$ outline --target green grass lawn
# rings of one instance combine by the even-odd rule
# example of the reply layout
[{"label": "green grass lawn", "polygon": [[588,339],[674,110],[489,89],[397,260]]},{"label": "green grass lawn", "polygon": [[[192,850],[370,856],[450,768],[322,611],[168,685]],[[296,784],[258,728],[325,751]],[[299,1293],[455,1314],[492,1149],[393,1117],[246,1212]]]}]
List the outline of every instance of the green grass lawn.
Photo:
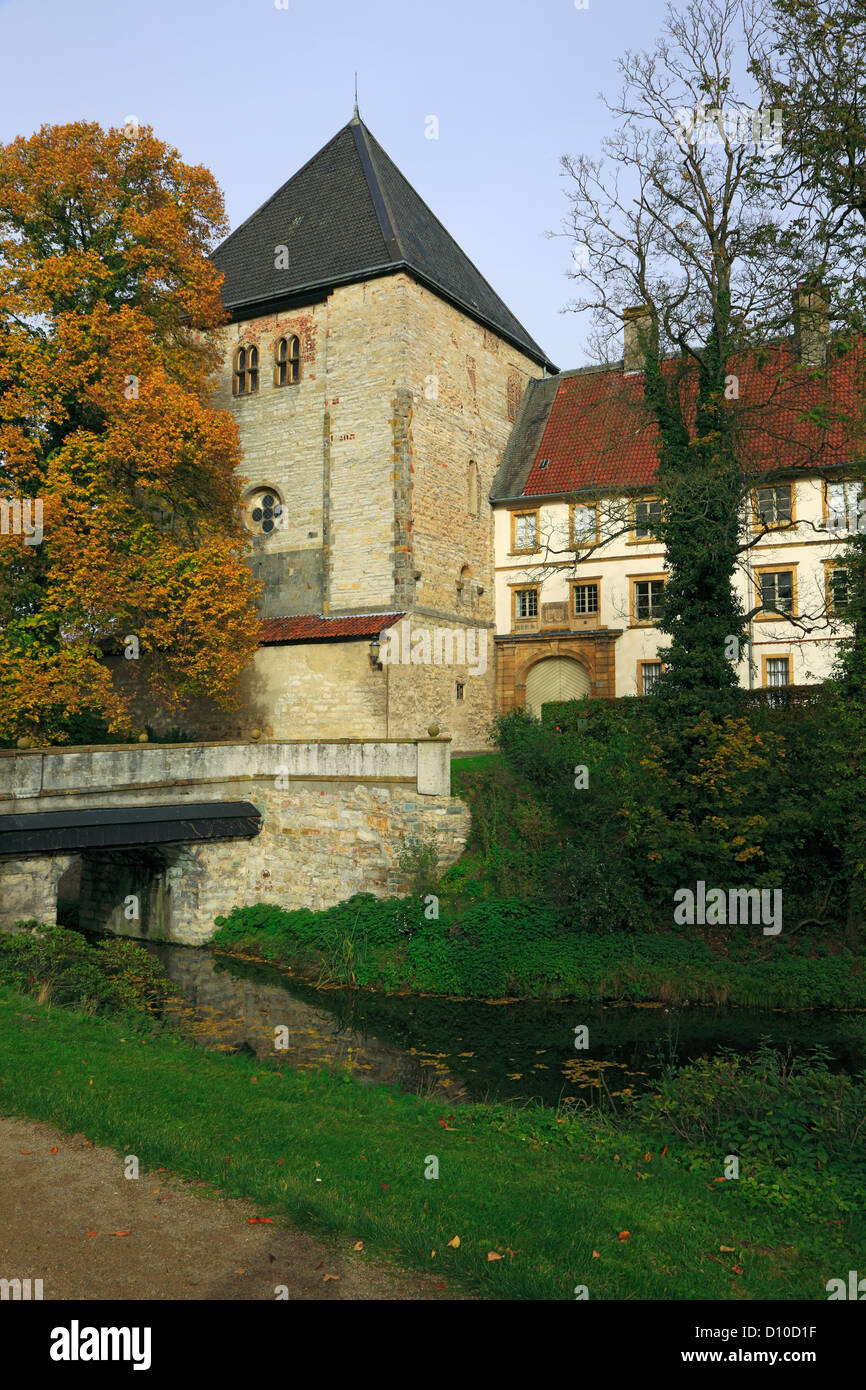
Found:
[{"label": "green grass lawn", "polygon": [[453,783],[455,777],[459,780],[460,774],[487,769],[502,768],[504,764],[504,759],[500,753],[492,752],[488,754],[479,754],[471,757],[455,758],[451,759],[452,785],[452,794],[459,794],[458,786]]},{"label": "green grass lawn", "polygon": [[[52,1122],[123,1153],[135,1153],[144,1168],[162,1167],[258,1203],[263,1214],[363,1240],[371,1253],[388,1256],[488,1298],[573,1299],[576,1285],[587,1285],[591,1299],[826,1299],[825,1282],[864,1264],[865,1220],[827,1208],[827,1220],[758,1202],[735,1182],[717,1182],[722,1162],[689,1172],[695,1151],[644,1151],[649,1140],[548,1110],[477,1106],[457,1107],[452,1119],[445,1103],[371,1086],[334,1072],[305,1073],[263,1064],[248,1056],[204,1052],[173,1036],[142,1032],[142,1024],[87,1018],[64,1008],[42,1006],[2,986],[0,993],[0,1111]],[[439,1179],[423,1177],[429,1156],[439,1159]]]}]

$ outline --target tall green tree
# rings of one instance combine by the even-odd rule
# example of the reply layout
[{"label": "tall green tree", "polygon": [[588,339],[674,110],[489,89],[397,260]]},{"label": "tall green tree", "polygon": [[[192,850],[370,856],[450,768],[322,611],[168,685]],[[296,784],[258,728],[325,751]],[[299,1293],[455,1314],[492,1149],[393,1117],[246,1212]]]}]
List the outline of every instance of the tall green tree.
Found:
[{"label": "tall green tree", "polygon": [[845,752],[826,789],[833,817],[848,827],[844,858],[848,892],[848,936],[855,943],[866,915],[866,591],[866,376],[862,336],[866,327],[866,9],[861,0],[771,0],[773,39],[756,61],[755,70],[775,101],[785,106],[787,136],[776,160],[777,187],[785,194],[795,214],[786,235],[812,248],[813,263],[831,292],[837,335],[850,352],[855,389],[848,404],[851,474],[863,490],[859,523],[844,554],[846,601],[843,612],[850,634],[843,642],[837,669],[837,720],[844,733]]},{"label": "tall green tree", "polygon": [[[771,39],[759,9],[743,0],[690,0],[681,10],[669,5],[662,36],[652,52],[628,53],[619,63],[622,91],[608,107],[617,122],[600,159],[565,157],[563,167],[570,179],[567,233],[575,242],[582,293],[573,308],[593,311],[599,357],[610,360],[628,310],[642,305],[644,404],[658,431],[658,477],[664,508],[660,531],[669,572],[661,630],[671,638],[658,699],[681,723],[707,709],[719,718],[736,708],[737,671],[730,655],[742,648],[750,615],[738,601],[733,581],[759,537],[743,519],[760,460],[759,436],[768,410],[800,390],[807,372],[791,357],[771,347],[792,329],[792,289],[804,276],[803,248],[785,233],[793,214],[780,204],[777,156],[785,125],[761,76],[764,50]],[[830,259],[824,245],[805,267],[817,284]]]}]

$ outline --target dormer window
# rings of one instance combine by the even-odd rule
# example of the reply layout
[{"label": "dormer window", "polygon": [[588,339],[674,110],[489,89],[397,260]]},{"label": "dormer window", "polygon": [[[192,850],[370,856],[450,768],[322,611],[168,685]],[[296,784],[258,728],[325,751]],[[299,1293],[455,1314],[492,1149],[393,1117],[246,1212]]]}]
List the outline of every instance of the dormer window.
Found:
[{"label": "dormer window", "polygon": [[242,347],[237,348],[233,376],[233,395],[240,395],[249,394],[258,390],[259,379],[258,366],[258,350],[254,347]]},{"label": "dormer window", "polygon": [[288,338],[282,338],[277,342],[275,368],[275,385],[280,386],[297,383],[300,378],[300,340],[296,335]]}]

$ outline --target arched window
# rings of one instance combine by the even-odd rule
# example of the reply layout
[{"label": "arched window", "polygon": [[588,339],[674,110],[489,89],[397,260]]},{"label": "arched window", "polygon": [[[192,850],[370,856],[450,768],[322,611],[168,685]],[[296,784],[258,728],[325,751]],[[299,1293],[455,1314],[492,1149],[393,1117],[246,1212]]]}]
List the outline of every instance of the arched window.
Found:
[{"label": "arched window", "polygon": [[458,606],[470,608],[474,607],[474,587],[472,583],[472,569],[466,564],[461,567],[457,584],[457,600]]},{"label": "arched window", "polygon": [[245,519],[248,529],[257,534],[267,535],[284,524],[282,503],[276,489],[258,488],[247,495],[245,502]]},{"label": "arched window", "polygon": [[287,339],[282,337],[277,344],[275,371],[275,384],[279,386],[296,383],[300,377],[300,342],[298,336],[292,336]]},{"label": "arched window", "polygon": [[476,517],[480,516],[480,484],[478,467],[474,460],[470,460],[468,476],[468,511],[470,516]]},{"label": "arched window", "polygon": [[258,363],[258,350],[254,347],[239,347],[236,353],[233,377],[233,394],[238,395],[248,394],[257,391],[259,382]]}]

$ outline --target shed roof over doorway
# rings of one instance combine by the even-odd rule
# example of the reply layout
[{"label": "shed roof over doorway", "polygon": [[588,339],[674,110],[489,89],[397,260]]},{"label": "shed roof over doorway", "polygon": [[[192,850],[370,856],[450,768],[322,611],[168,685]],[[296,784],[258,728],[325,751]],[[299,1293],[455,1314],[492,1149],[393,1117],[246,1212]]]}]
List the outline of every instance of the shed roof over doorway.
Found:
[{"label": "shed roof over doorway", "polygon": [[215,839],[251,838],[260,832],[262,821],[261,814],[253,804],[245,802],[206,802],[159,806],[105,807],[71,811],[0,815],[0,855],[50,854],[55,852],[93,848],[110,848]]}]

